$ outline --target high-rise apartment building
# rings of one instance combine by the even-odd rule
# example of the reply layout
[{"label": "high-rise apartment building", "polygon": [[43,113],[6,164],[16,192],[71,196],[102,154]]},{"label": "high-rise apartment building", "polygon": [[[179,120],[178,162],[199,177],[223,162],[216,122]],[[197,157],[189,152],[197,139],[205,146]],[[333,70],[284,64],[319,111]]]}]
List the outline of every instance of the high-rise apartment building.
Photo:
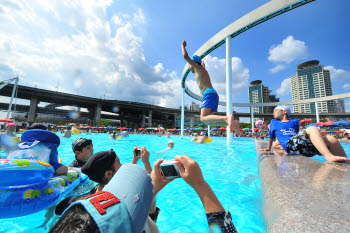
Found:
[{"label": "high-rise apartment building", "polygon": [[[279,102],[279,98],[276,98],[276,95],[270,95],[271,91],[268,87],[261,84],[263,82],[260,80],[256,80],[251,82],[251,86],[249,86],[248,93],[249,103],[262,103],[275,102]],[[253,107],[253,112],[256,113],[273,113],[274,108],[273,106],[271,107]],[[251,112],[250,108],[248,112]]]},{"label": "high-rise apartment building", "polygon": [[[295,76],[291,77],[292,101],[300,100],[304,100],[314,98],[324,97],[332,95],[332,88],[331,83],[330,74],[329,70],[324,69],[323,65],[319,65],[319,60],[312,60],[298,65],[298,69]],[[314,103],[309,103],[305,104],[297,104],[293,105],[293,109],[295,113],[315,113],[316,111]],[[332,99],[332,101],[324,101],[318,102],[318,106],[319,112],[331,113],[335,112],[335,103]]]},{"label": "high-rise apartment building", "polygon": [[335,112],[337,113],[341,113],[345,112],[345,106],[344,99],[336,99],[338,100],[334,100],[335,104]]}]

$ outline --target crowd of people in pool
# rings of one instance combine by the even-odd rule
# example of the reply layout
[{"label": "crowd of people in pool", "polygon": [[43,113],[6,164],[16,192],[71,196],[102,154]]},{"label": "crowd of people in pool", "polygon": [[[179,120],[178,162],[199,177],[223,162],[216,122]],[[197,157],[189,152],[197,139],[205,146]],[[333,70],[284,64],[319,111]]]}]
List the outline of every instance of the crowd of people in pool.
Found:
[{"label": "crowd of people in pool", "polygon": [[[84,194],[69,197],[61,201],[55,208],[55,213],[62,216],[49,232],[159,232],[156,224],[160,209],[157,205],[156,195],[174,179],[167,178],[166,172],[170,172],[172,177],[180,177],[195,191],[203,206],[210,227],[218,228],[222,232],[236,232],[229,210],[225,210],[215,194],[204,178],[199,164],[188,156],[176,155],[173,161],[158,160],[152,165],[149,160],[150,152],[144,147],[135,146],[132,152],[131,163],[121,164],[117,153],[112,149],[94,153],[92,140],[85,138],[78,138],[72,144],[72,149],[75,159],[69,167],[80,167],[82,172],[97,184],[93,189]],[[269,132],[262,137],[268,137],[268,147],[261,151],[270,152],[274,147],[291,155],[300,154],[308,157],[317,154],[323,155],[326,160],[336,162],[350,162],[338,140],[329,135],[322,135],[319,129],[313,126],[300,130],[299,120],[289,118],[291,112],[289,106],[277,106],[273,112],[274,120],[272,120],[269,129],[264,121],[261,127]],[[207,124],[225,124],[233,132],[239,132],[239,123],[232,114],[225,116],[219,116],[214,114],[217,110],[219,98],[211,83],[210,78],[204,63],[199,56],[189,57],[186,50],[186,40],[182,44],[182,50],[184,58],[189,64],[189,69],[195,74],[195,78],[203,97],[201,108],[201,121]],[[16,126],[9,123],[6,127],[7,132],[0,135],[0,146],[5,149],[11,160],[11,152],[24,149],[20,138],[14,134]],[[58,163],[57,147],[51,147],[50,155],[42,159],[54,167],[56,174],[66,174],[68,166]],[[208,136],[204,131],[199,135],[192,134],[192,141],[204,142]],[[119,133],[113,131],[109,138],[128,137],[128,131]],[[29,130],[50,130],[40,123],[27,129]],[[32,137],[24,143],[34,144],[40,141],[37,134],[38,138]],[[164,151],[171,150],[174,146],[174,140],[168,140],[168,148]],[[71,132],[68,128],[64,133],[64,137],[71,137]],[[144,165],[144,169],[136,164],[141,160]],[[164,170],[165,163],[170,170]],[[170,137],[169,132],[163,136]]]}]

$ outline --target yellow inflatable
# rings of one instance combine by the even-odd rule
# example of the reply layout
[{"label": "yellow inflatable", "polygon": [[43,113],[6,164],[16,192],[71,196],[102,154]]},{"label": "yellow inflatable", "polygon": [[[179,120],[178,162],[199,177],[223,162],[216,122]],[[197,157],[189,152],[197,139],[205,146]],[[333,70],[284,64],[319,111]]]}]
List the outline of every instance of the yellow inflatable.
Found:
[{"label": "yellow inflatable", "polygon": [[58,158],[59,164],[62,164],[62,162],[61,158]]},{"label": "yellow inflatable", "polygon": [[121,137],[119,136],[115,139],[121,139]]},{"label": "yellow inflatable", "polygon": [[71,131],[73,135],[77,135],[81,133],[79,129],[75,128],[74,127]]},{"label": "yellow inflatable", "polygon": [[[204,143],[208,143],[212,142],[212,138],[208,137],[204,140]],[[199,138],[195,139],[195,141],[199,140],[197,139]]]},{"label": "yellow inflatable", "polygon": [[212,142],[212,138],[209,137],[205,139],[204,142],[204,143],[208,143]]}]

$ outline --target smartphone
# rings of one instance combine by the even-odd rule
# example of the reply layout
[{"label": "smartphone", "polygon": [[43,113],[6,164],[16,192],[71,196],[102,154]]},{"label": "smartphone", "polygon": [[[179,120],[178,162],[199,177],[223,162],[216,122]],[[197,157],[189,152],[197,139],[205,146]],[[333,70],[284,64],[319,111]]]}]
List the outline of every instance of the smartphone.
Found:
[{"label": "smartphone", "polygon": [[138,148],[137,147],[136,152],[137,157],[141,157],[141,150],[142,149]]},{"label": "smartphone", "polygon": [[169,160],[165,160],[160,164],[160,168],[162,173],[166,179],[172,179],[181,178],[180,174],[176,165],[175,164],[176,159],[173,159]]}]

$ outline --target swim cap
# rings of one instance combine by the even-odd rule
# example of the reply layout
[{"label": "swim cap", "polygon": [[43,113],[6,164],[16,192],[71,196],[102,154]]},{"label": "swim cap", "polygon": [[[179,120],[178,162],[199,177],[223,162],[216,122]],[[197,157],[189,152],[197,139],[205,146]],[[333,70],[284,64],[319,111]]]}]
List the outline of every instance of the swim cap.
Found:
[{"label": "swim cap", "polygon": [[279,105],[273,110],[278,109],[279,109],[283,111],[286,110],[287,112],[288,117],[291,113],[291,111],[289,107],[285,105]]},{"label": "swim cap", "polygon": [[174,144],[174,141],[173,140],[169,140],[168,143],[169,144]]},{"label": "swim cap", "polygon": [[192,57],[192,60],[197,63],[201,64],[201,58],[199,56],[195,55]]}]

